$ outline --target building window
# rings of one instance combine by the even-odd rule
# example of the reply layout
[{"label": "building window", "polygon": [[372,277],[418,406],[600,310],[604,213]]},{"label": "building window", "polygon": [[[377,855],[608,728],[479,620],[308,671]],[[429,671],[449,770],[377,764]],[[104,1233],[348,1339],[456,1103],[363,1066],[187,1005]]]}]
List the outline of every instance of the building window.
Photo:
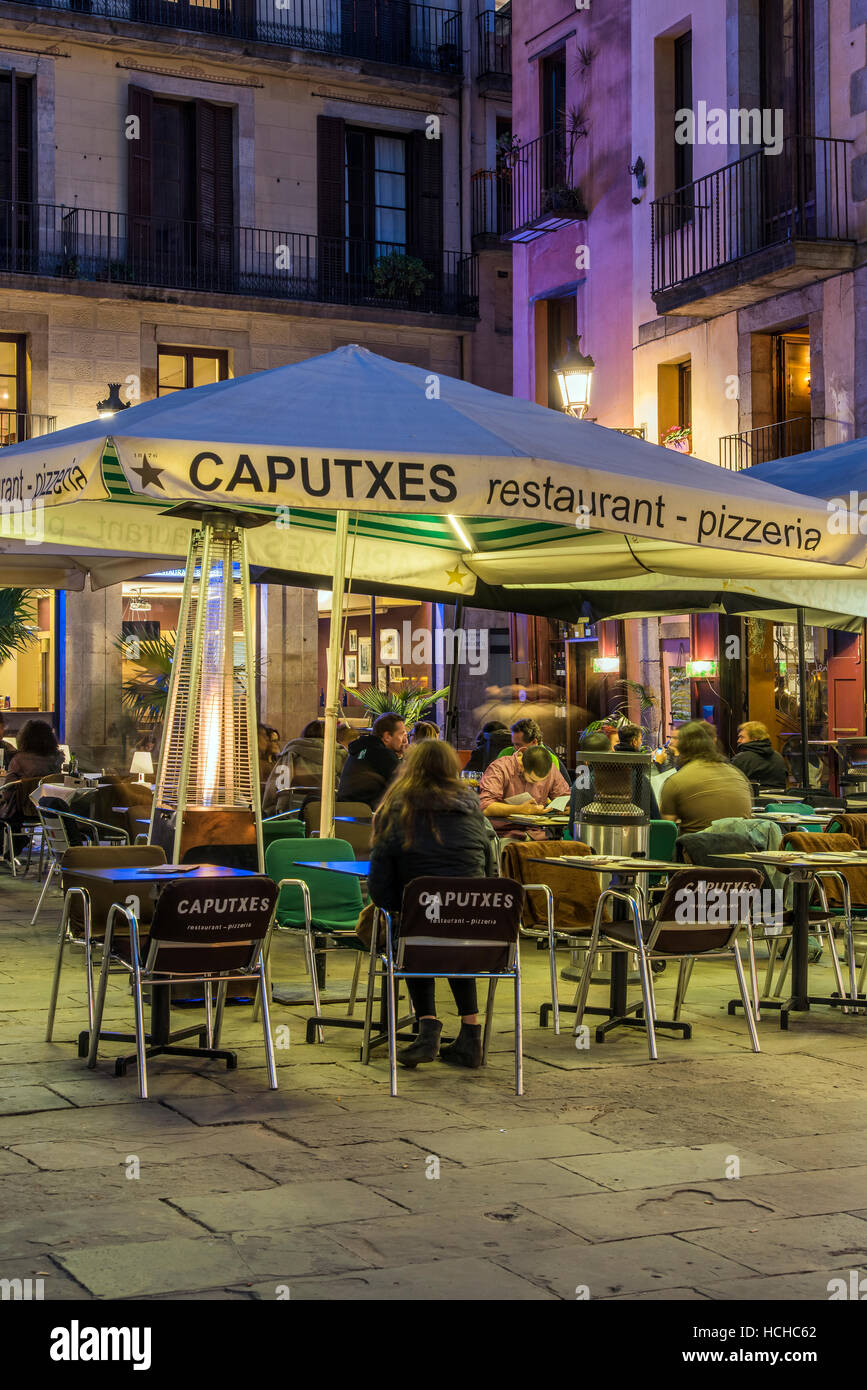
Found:
[{"label": "building window", "polygon": [[[692,109],[692,35],[690,30],[674,40],[674,88],[675,112]],[[674,141],[674,173],[675,187],[679,189],[691,184],[693,180],[693,146],[689,143],[680,144]],[[688,220],[692,215],[692,205],[683,208],[683,220]]]},{"label": "building window", "polygon": [[[692,451],[692,438],[691,359],[687,358],[681,362],[658,365],[658,438],[660,443],[665,442],[668,435],[672,447],[677,447],[681,452],[688,453]],[[677,438],[678,432],[691,431]]]},{"label": "building window", "polygon": [[386,254],[391,251],[405,252],[407,244],[407,157],[406,142],[403,137],[378,135],[370,131],[347,128],[345,142],[345,234],[350,240],[375,242],[377,254]]},{"label": "building window", "polygon": [[27,423],[21,418],[27,412],[26,387],[26,341],[23,336],[0,334],[0,445],[7,445],[28,437],[26,429],[21,427]]},{"label": "building window", "polygon": [[0,200],[30,202],[33,198],[33,79],[19,77],[16,73],[0,74]]},{"label": "building window", "polygon": [[180,390],[188,389],[228,379],[228,349],[187,348],[166,346],[158,349],[158,396],[164,396]]},{"label": "building window", "polygon": [[574,296],[537,301],[535,305],[535,344],[536,402],[563,411],[562,395],[553,368],[561,359],[568,347],[568,338],[576,335],[576,302]]},{"label": "building window", "polygon": [[541,132],[543,137],[542,168],[544,187],[548,189],[565,183],[566,163],[566,62],[565,47],[541,59],[539,67]]}]

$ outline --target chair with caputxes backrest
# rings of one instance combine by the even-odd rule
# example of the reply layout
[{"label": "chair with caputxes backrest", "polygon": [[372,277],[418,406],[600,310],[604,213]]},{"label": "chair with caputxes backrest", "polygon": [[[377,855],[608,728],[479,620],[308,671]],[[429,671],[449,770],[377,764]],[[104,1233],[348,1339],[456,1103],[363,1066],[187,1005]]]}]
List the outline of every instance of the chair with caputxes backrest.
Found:
[{"label": "chair with caputxes backrest", "polygon": [[[717,956],[732,956],[754,1053],[760,1051],[751,1002],[736,940],[742,927],[750,928],[755,894],[761,894],[764,876],[755,868],[729,870],[701,869],[680,870],[671,875],[663,898],[649,918],[641,918],[640,900],[634,893],[611,887],[604,889],[600,896],[589,950],[596,949],[601,936],[617,949],[637,952],[650,1060],[657,1060],[654,992],[651,965],[653,960],[692,960]],[[623,902],[629,912],[626,920],[603,922],[603,915],[608,902]],[[589,975],[584,974],[579,991],[575,1036],[580,1030],[590,982]],[[673,1018],[680,1018],[680,997],[676,997]],[[685,1038],[691,1037],[690,1025],[683,1025]]]},{"label": "chair with caputxes backrest", "polygon": [[[230,1068],[237,1065],[236,1055],[219,1047],[226,987],[231,980],[258,981],[262,1002],[262,1024],[270,1089],[278,1089],[263,960],[270,940],[277,899],[277,886],[262,874],[236,878],[202,878],[168,881],[156,901],[145,946],[136,913],[129,907],[115,903],[109,913],[87,1067],[96,1067],[99,1036],[110,964],[117,963],[130,974],[134,1001],[140,1098],[148,1099],[147,1057],[168,1052],[193,1057],[224,1059]],[[189,1048],[160,1044],[148,1047],[143,1014],[143,989],[166,987],[175,983],[204,984],[207,1048]],[[115,950],[115,932],[124,921],[129,931],[129,961]],[[215,1013],[212,1007],[212,989],[217,988]]]},{"label": "chair with caputxes backrest", "polygon": [[[88,1029],[79,1033],[78,1044],[79,1057],[87,1056],[94,1019],[94,954],[102,949],[109,912],[117,896],[116,884],[81,876],[81,870],[144,867],[165,863],[165,853],[159,846],[139,846],[102,846],[72,847],[66,850],[61,861],[61,882],[64,895],[46,1029],[46,1041],[52,1041],[55,1014],[65,945],[80,947],[84,950],[88,1014]],[[146,933],[152,913],[153,885],[144,882],[136,895],[140,928]],[[135,1035],[116,1033],[103,1033],[102,1037],[128,1040]],[[115,935],[115,950],[122,950],[124,940],[119,930]]]},{"label": "chair with caputxes backrest", "polygon": [[397,1040],[397,1013],[396,982],[413,978],[468,978],[488,980],[483,1041],[483,1066],[487,1061],[496,986],[500,979],[511,979],[514,988],[515,1094],[523,1095],[521,992],[519,936],[524,897],[524,887],[512,878],[461,878],[428,876],[414,879],[404,888],[398,935],[394,935],[390,914],[381,912],[385,925],[385,947],[379,951],[386,981],[391,1096],[397,1096],[396,1044]]},{"label": "chair with caputxes backrest", "polygon": [[[502,845],[500,873],[523,885],[525,895],[521,926],[521,936],[546,943],[549,956],[551,1000],[540,1005],[540,1027],[546,1027],[549,1014],[553,1017],[555,1035],[560,1032],[560,1012],[573,1012],[576,1004],[560,1004],[558,995],[556,949],[558,941],[574,950],[585,947],[591,933],[596,905],[601,888],[598,874],[588,871],[577,871],[557,862],[564,856],[584,856],[593,854],[591,847],[580,841],[534,841],[527,842],[509,841]],[[588,955],[584,968],[591,968],[592,962]],[[542,857],[548,862],[542,864],[533,862]]]}]

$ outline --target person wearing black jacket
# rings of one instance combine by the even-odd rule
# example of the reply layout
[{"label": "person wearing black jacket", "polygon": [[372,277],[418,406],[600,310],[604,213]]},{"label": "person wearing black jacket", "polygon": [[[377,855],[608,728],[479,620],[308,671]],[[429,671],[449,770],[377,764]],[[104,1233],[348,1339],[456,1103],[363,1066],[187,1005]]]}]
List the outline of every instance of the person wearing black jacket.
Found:
[{"label": "person wearing black jacket", "polygon": [[341,773],[337,794],[339,800],[364,802],[374,808],[378,805],[398,767],[408,743],[405,722],[401,715],[387,712],[376,719],[371,729],[348,745],[348,756]]},{"label": "person wearing black jacket", "polygon": [[[429,739],[410,748],[400,774],[388,792],[374,819],[368,891],[374,904],[394,915],[400,913],[404,887],[415,878],[426,876],[450,877],[491,876],[496,872],[493,836],[480,807],[477,793],[461,783],[458,757],[448,743]],[[475,980],[451,978],[449,982],[462,1023],[457,1041],[440,1051],[441,1024],[435,1013],[435,981],[427,977],[407,980],[408,990],[420,1025],[417,1040],[397,1054],[399,1062],[410,1068],[439,1056],[451,1064],[479,1068],[483,1059]]]},{"label": "person wearing black jacket", "polygon": [[739,752],[732,758],[732,765],[751,781],[757,783],[760,787],[784,790],[788,781],[787,767],[782,755],[773,749],[766,726],[757,721],[749,721],[738,727]]}]

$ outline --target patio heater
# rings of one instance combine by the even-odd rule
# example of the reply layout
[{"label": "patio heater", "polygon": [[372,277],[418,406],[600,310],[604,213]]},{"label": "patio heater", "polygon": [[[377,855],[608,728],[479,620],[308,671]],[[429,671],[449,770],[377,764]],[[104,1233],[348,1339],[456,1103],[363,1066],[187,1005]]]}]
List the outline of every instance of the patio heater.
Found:
[{"label": "patio heater", "polygon": [[579,803],[574,830],[575,835],[599,853],[631,855],[637,853],[646,854],[650,821],[650,753],[630,753],[613,751],[581,753],[576,770],[577,796]]},{"label": "patio heater", "polygon": [[211,845],[256,846],[260,872],[264,865],[254,688],[254,657],[246,534],[248,527],[263,524],[263,518],[186,503],[170,513],[201,522],[191,534],[154,796],[150,842],[163,844],[171,861],[179,864],[186,849]]}]

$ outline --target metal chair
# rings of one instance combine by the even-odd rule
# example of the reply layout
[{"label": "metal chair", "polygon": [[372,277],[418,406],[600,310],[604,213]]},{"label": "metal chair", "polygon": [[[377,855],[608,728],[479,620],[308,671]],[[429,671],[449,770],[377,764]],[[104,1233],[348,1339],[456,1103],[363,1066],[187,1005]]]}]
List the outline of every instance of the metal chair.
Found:
[{"label": "metal chair", "polygon": [[30,925],[35,924],[55,873],[61,873],[63,856],[73,846],[69,838],[69,828],[77,826],[89,845],[129,845],[128,833],[118,827],[68,812],[45,808],[39,805],[39,820],[42,826],[43,846],[48,851],[49,861],[48,871]]},{"label": "metal chair", "polygon": [[483,1066],[486,1062],[492,1025],[495,990],[500,979],[512,979],[514,990],[515,1069],[516,1094],[523,1095],[521,992],[519,935],[525,888],[512,878],[447,878],[430,876],[414,879],[404,888],[398,936],[393,939],[391,914],[381,913],[386,923],[385,949],[376,951],[383,963],[386,983],[390,1077],[390,1095],[397,1096],[396,1042],[397,1018],[396,982],[415,978],[485,978],[488,982],[483,1039]]},{"label": "metal chair", "polygon": [[344,839],[280,839],[267,846],[265,859],[266,871],[278,884],[280,892],[277,911],[277,930],[303,931],[307,969],[310,973],[314,1016],[307,1023],[307,1042],[324,1041],[322,1009],[317,959],[336,949],[351,949],[356,953],[346,1017],[326,1020],[334,1027],[364,1028],[363,1022],[353,1018],[362,956],[367,949],[354,932],[363,904],[361,888],[357,877],[299,865],[300,860],[325,859],[352,862],[356,859],[351,846]]},{"label": "metal chair", "polygon": [[[70,847],[64,854],[61,865],[62,884],[65,894],[59,932],[45,1038],[52,1042],[56,1006],[63,963],[64,946],[68,944],[84,949],[88,1012],[88,1029],[79,1034],[79,1056],[87,1056],[94,1019],[94,992],[93,963],[94,951],[102,949],[108,915],[117,895],[114,883],[81,877],[77,871],[89,869],[144,867],[167,862],[163,848],[156,846]],[[144,926],[150,921],[152,902],[152,885],[142,885],[144,892],[139,898],[139,923]],[[129,1038],[129,1034],[105,1033],[102,1037]]]},{"label": "metal chair", "polygon": [[[140,1099],[148,1099],[147,1057],[170,1052],[192,1057],[224,1058],[230,1068],[238,1063],[235,1054],[219,1048],[226,987],[233,980],[257,980],[261,992],[263,1033],[270,1089],[278,1089],[265,980],[264,959],[270,940],[278,894],[271,879],[257,875],[237,879],[199,878],[194,881],[174,880],[166,884],[156,902],[146,944],[141,934],[138,916],[128,907],[115,902],[108,917],[87,1067],[95,1069],[109,969],[115,963],[130,973],[134,1000]],[[170,1039],[148,1046],[144,1025],[142,990],[147,986],[154,990],[176,983],[204,983],[207,1048],[175,1047]],[[129,931],[129,960],[115,950],[115,933],[119,921],[125,921]],[[215,1013],[212,1006],[212,988],[217,985]]]},{"label": "metal chair", "polygon": [[[754,1016],[737,942],[740,927],[751,925],[753,892],[761,892],[764,877],[754,868],[733,871],[708,869],[684,870],[671,874],[664,897],[653,915],[643,918],[641,900],[634,892],[610,887],[603,890],[598,901],[589,951],[595,950],[601,933],[613,948],[633,952],[637,955],[650,1060],[657,1060],[654,989],[650,965],[653,960],[677,959],[684,962],[706,957],[730,955],[733,959],[754,1053],[760,1051]],[[575,1036],[581,1026],[591,979],[586,971],[579,989]],[[625,921],[603,922],[602,917],[607,903],[624,903],[629,915]],[[714,919],[707,921],[708,890],[723,893],[723,902],[714,896]],[[681,984],[685,972],[680,971],[673,1017],[678,1020],[682,1001]],[[682,912],[687,898],[694,911]]]},{"label": "metal chair", "polygon": [[38,787],[41,779],[35,778],[18,778],[1,784],[3,790],[16,789],[16,798],[22,813],[18,830],[13,831],[11,823],[5,820],[0,823],[0,862],[4,862],[9,869],[12,877],[18,877],[17,856],[15,846],[15,836],[25,837],[27,841],[27,862],[23,872],[25,876],[30,869],[33,847],[33,837],[40,824],[36,814],[28,815],[26,809],[30,804],[30,793]]},{"label": "metal chair", "polygon": [[[351,845],[355,853],[355,857],[365,859],[370,856],[373,812],[366,802],[336,801],[334,808],[334,825],[336,834]],[[306,801],[302,814],[307,837],[319,836],[321,803],[319,799]]]}]

